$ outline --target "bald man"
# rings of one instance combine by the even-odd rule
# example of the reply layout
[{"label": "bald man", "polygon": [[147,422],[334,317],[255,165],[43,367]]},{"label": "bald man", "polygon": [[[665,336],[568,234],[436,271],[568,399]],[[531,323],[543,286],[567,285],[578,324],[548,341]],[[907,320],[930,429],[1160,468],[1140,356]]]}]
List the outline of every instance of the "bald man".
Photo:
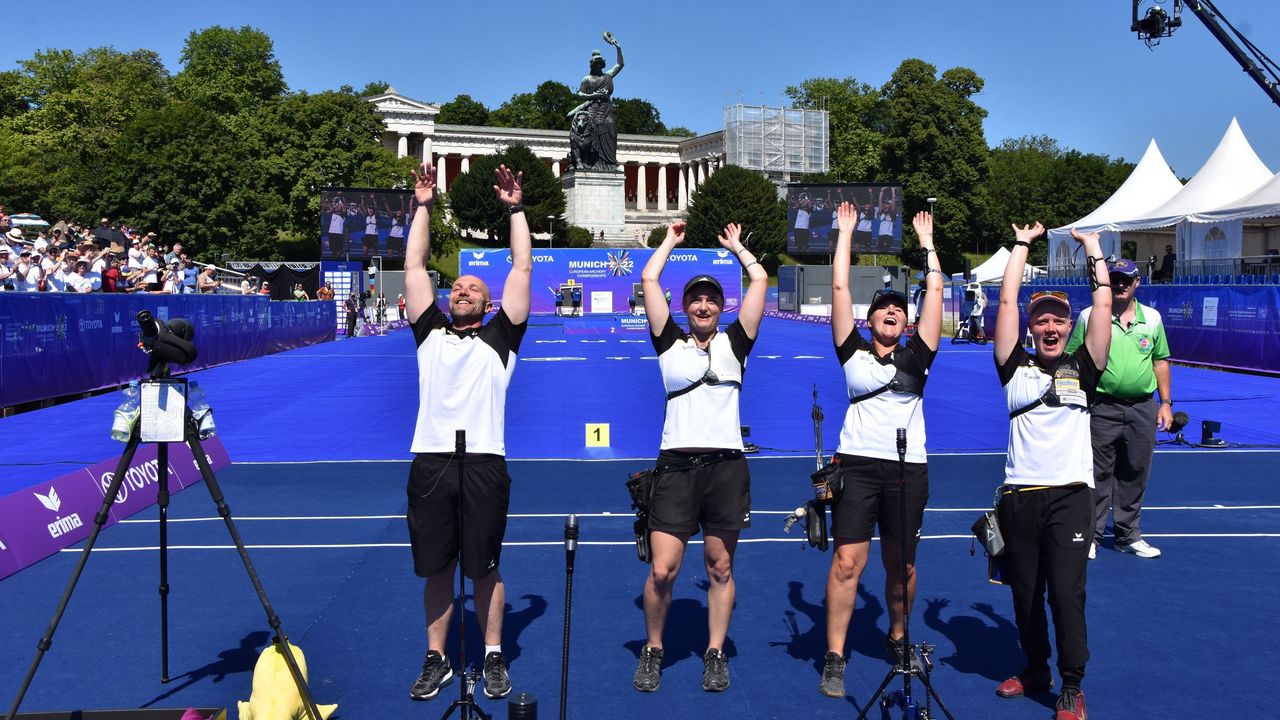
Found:
[{"label": "bald man", "polygon": [[[454,578],[458,560],[460,493],[466,531],[461,552],[463,573],[472,580],[476,613],[484,639],[483,691],[490,699],[509,695],[511,684],[501,646],[505,590],[498,566],[506,527],[510,482],[505,461],[505,398],[529,315],[532,260],[530,233],[522,204],[522,175],[499,166],[494,193],[510,214],[511,268],[504,285],[500,309],[487,324],[483,320],[492,307],[490,290],[478,276],[460,276],[450,287],[448,318],[436,305],[435,290],[426,268],[430,254],[430,216],[436,196],[434,168],[424,164],[415,175],[415,197],[418,207],[411,224],[405,262],[405,302],[417,346],[420,403],[411,450],[414,454],[408,486],[408,524],[416,575],[426,579],[424,595],[428,650],[421,673],[409,692],[413,700],[431,700],[454,676],[444,650],[453,608]],[[456,430],[466,430],[465,476],[460,479],[454,441]]]}]

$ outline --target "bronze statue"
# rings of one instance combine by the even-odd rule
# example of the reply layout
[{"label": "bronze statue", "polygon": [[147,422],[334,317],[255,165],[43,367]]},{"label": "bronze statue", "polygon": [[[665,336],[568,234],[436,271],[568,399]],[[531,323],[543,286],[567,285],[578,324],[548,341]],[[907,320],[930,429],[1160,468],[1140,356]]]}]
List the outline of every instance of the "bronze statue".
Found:
[{"label": "bronze statue", "polygon": [[568,113],[570,120],[570,167],[590,170],[617,171],[617,130],[611,97],[613,93],[613,79],[625,65],[620,45],[611,33],[606,31],[603,36],[604,41],[616,48],[617,64],[605,72],[605,61],[600,51],[593,51],[590,61],[590,73],[584,77],[576,94],[583,102]]}]

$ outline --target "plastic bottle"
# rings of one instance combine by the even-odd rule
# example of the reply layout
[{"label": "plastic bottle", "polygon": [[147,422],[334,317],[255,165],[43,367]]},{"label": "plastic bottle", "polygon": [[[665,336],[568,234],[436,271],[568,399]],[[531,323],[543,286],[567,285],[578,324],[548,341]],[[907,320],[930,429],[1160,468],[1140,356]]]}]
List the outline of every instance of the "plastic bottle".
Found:
[{"label": "plastic bottle", "polygon": [[188,385],[188,405],[191,411],[193,418],[197,424],[199,439],[207,439],[217,433],[213,418],[211,408],[207,402],[203,391],[197,381],[191,380]]},{"label": "plastic bottle", "polygon": [[139,382],[135,380],[130,382],[122,393],[124,399],[115,411],[111,432],[111,437],[116,441],[127,442],[130,438],[134,426],[140,415],[140,393]]}]

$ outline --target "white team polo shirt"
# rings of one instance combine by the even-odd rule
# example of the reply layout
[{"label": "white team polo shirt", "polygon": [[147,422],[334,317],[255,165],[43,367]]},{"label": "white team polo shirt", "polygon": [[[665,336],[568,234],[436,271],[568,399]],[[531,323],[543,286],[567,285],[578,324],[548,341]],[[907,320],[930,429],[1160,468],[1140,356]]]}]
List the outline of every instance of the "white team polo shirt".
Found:
[{"label": "white team polo shirt", "polygon": [[[922,397],[913,393],[888,390],[873,397],[848,406],[841,432],[838,452],[843,454],[897,461],[896,429],[905,428],[907,432],[906,462],[921,463],[927,462],[925,425],[922,409]],[[882,357],[876,357],[872,346],[855,328],[841,345],[836,347],[837,358],[841,363],[849,399],[880,389],[892,381],[899,370],[914,377],[922,390],[936,353],[917,335],[910,337],[905,345]]]},{"label": "white team polo shirt", "polygon": [[505,406],[507,390],[516,364],[517,352],[528,323],[513,324],[502,310],[480,328],[460,332],[452,330],[444,313],[433,302],[412,325],[416,342],[419,373],[419,408],[411,451],[415,453],[451,453],[456,449],[455,432],[460,429],[466,430],[466,449],[468,453],[505,455]]},{"label": "white team polo shirt", "polygon": [[[1055,407],[1043,404],[1010,420],[1005,482],[1012,485],[1057,486],[1079,483],[1094,487],[1089,405],[1092,401],[1101,375],[1084,345],[1052,366],[1042,367],[1019,344],[1004,364],[996,366],[1004,389],[1008,411],[1012,413],[1030,405],[1042,397],[1052,382],[1062,405]],[[1068,368],[1067,357],[1073,358],[1078,374]]]},{"label": "white team polo shirt", "polygon": [[743,449],[739,409],[739,395],[747,357],[754,343],[736,319],[725,331],[714,334],[706,350],[699,349],[691,336],[678,328],[670,316],[660,335],[650,335],[657,354],[665,392],[669,394],[686,388],[705,376],[709,368],[719,381],[715,384],[704,384],[687,393],[667,401],[661,444],[663,450],[689,448]]}]

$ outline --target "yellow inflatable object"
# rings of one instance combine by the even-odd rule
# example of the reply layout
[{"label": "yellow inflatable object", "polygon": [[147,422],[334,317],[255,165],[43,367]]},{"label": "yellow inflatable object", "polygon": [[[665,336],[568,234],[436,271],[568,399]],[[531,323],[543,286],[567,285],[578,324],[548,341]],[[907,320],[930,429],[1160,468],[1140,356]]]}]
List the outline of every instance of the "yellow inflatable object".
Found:
[{"label": "yellow inflatable object", "polygon": [[[239,720],[307,720],[308,716],[283,654],[280,643],[275,642],[263,651],[255,665],[253,674],[251,699],[247,702],[238,702]],[[303,677],[307,679],[307,667],[302,651],[297,646],[290,644],[291,651]],[[334,712],[338,705],[317,705],[323,720],[327,720]]]}]

